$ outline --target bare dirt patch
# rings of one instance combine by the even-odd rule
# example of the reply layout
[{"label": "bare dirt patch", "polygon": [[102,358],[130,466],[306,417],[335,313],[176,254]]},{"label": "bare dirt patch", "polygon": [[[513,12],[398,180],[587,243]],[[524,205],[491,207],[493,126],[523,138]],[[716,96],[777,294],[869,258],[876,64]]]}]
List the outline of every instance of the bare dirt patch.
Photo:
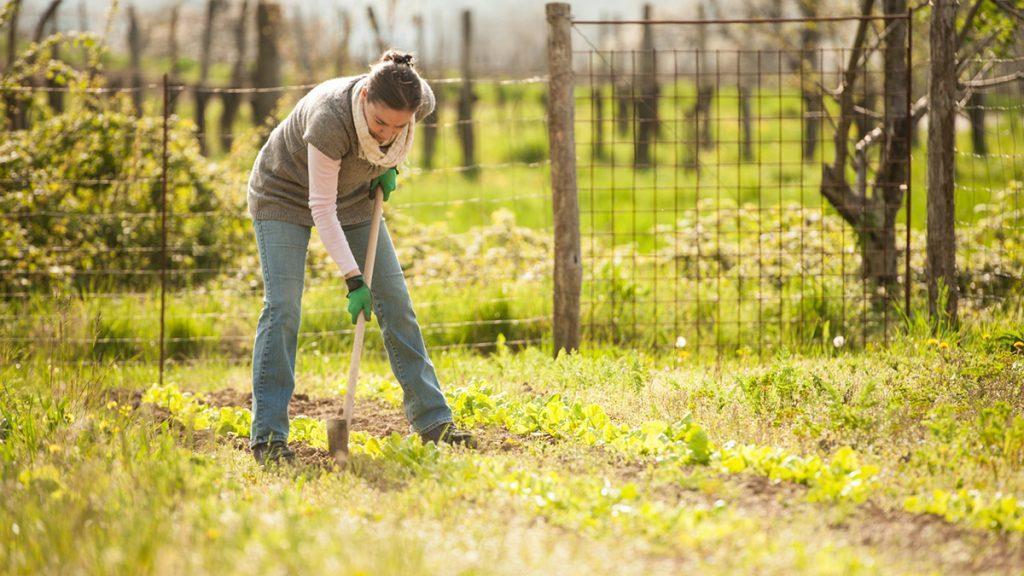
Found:
[{"label": "bare dirt patch", "polygon": [[[389,436],[393,431],[403,435],[412,432],[407,420],[401,411],[385,403],[373,399],[357,398],[355,405],[355,412],[352,425],[353,430],[362,431],[374,436]],[[289,405],[289,417],[304,416],[319,420],[326,420],[341,415],[344,404],[344,397],[311,398],[308,394],[294,394]],[[251,408],[251,392],[232,389],[223,389],[203,395],[211,405],[217,407],[225,406]]]},{"label": "bare dirt patch", "polygon": [[910,513],[900,510],[886,510],[871,502],[859,507],[846,521],[832,527],[847,532],[851,541],[882,548],[898,548],[901,556],[921,561],[936,561],[951,573],[976,573],[1019,574],[1024,568],[1024,535],[1004,533],[951,523],[935,515]]}]

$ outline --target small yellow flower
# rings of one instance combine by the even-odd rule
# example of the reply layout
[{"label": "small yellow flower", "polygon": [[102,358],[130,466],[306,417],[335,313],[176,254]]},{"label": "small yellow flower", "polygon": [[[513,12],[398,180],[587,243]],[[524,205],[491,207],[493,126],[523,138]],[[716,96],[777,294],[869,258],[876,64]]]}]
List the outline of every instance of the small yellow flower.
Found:
[{"label": "small yellow flower", "polygon": [[115,409],[118,405],[117,401],[113,400],[111,400],[106,404],[106,408],[109,410]]},{"label": "small yellow flower", "polygon": [[220,533],[217,529],[210,527],[206,532],[206,534],[207,538],[212,539],[216,539],[220,537]]},{"label": "small yellow flower", "polygon": [[1014,348],[1019,350],[1023,348],[1024,348],[1024,341],[1015,341],[1013,345]]},{"label": "small yellow flower", "polygon": [[949,349],[950,345],[947,342],[943,341],[944,342],[940,342],[939,345],[940,349]]},{"label": "small yellow flower", "polygon": [[935,346],[939,345],[939,340],[938,340],[934,338],[929,338],[926,342],[928,346]]},{"label": "small yellow flower", "polygon": [[49,444],[48,447],[48,451],[53,454],[55,454],[61,452],[62,448],[60,445],[56,444]]}]

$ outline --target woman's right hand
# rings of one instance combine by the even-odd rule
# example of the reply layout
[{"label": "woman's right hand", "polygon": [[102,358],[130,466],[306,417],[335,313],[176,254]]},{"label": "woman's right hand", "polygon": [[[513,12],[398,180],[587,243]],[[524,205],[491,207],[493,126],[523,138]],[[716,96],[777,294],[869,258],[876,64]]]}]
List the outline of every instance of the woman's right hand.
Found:
[{"label": "woman's right hand", "polygon": [[372,298],[370,290],[365,284],[361,275],[352,278],[346,280],[349,290],[347,297],[349,302],[347,307],[353,324],[357,324],[359,314],[363,312],[368,323],[372,316]]}]

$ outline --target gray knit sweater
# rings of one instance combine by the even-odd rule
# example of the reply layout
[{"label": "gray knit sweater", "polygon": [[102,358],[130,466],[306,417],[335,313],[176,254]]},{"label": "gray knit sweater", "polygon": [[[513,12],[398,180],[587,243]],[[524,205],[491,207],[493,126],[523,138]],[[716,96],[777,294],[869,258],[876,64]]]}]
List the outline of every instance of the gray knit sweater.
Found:
[{"label": "gray knit sweater", "polygon": [[[354,85],[366,75],[335,78],[321,83],[300,99],[288,116],[274,129],[258,154],[249,178],[247,198],[249,213],[255,220],[278,220],[313,227],[313,222],[309,204],[309,185],[307,144],[312,144],[330,158],[341,161],[338,183],[337,213],[342,226],[364,223],[372,218],[373,206],[368,189],[369,181],[385,171],[387,167],[376,167],[358,156],[358,143],[352,115],[351,94]],[[423,101],[414,118],[419,121],[432,112],[435,105],[434,95],[428,84],[423,80]]]}]

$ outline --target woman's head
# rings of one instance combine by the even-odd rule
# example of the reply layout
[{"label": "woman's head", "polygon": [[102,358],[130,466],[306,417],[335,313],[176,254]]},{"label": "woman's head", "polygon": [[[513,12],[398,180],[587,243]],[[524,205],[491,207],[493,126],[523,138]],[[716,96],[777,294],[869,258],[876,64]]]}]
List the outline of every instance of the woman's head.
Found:
[{"label": "woman's head", "polygon": [[370,132],[379,144],[388,144],[410,122],[414,121],[415,112],[419,107],[423,97],[420,77],[413,67],[413,58],[411,54],[389,49],[381,57],[379,61],[372,66],[361,95],[364,101],[363,109]]}]

